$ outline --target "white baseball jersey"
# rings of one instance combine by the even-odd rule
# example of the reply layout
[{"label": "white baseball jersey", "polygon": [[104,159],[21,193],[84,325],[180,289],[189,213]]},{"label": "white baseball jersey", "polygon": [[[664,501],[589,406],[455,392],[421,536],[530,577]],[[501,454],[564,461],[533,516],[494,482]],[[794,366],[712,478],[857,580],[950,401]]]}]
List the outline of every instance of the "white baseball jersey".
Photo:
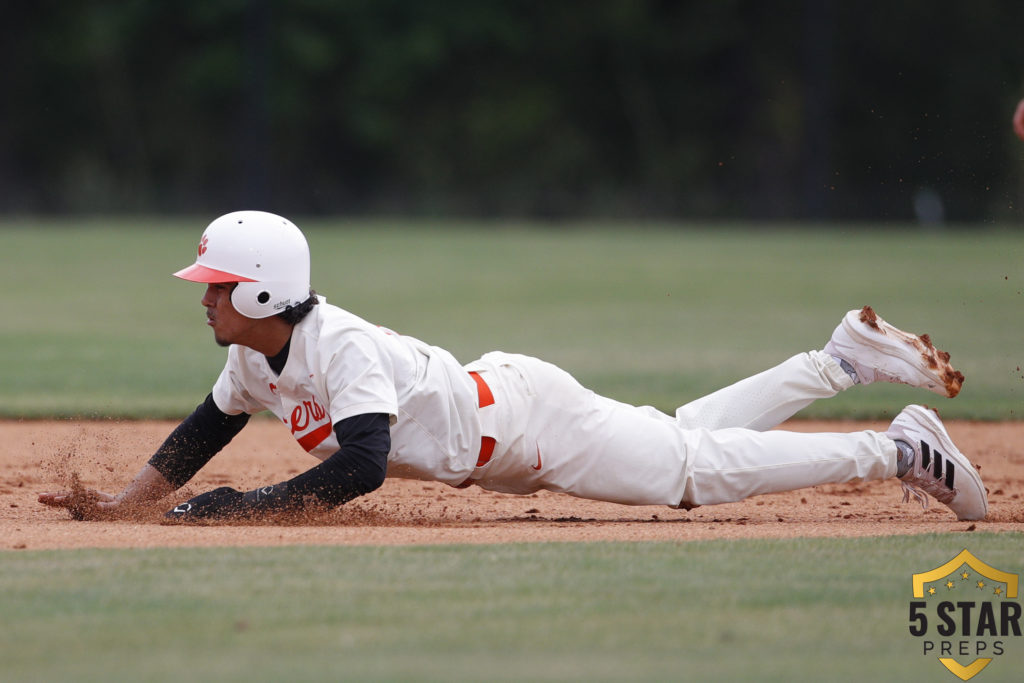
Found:
[{"label": "white baseball jersey", "polygon": [[374,325],[349,312],[329,304],[321,296],[320,303],[293,330],[287,361],[280,375],[274,373],[263,354],[238,344],[230,346],[227,362],[212,391],[217,406],[227,414],[256,413],[266,409],[281,419],[304,449],[323,461],[340,448],[332,426],[345,418],[368,413],[389,414],[391,421],[392,450],[388,457],[388,476],[433,480],[458,485],[467,479],[475,466],[481,438],[476,383],[449,352]]}]

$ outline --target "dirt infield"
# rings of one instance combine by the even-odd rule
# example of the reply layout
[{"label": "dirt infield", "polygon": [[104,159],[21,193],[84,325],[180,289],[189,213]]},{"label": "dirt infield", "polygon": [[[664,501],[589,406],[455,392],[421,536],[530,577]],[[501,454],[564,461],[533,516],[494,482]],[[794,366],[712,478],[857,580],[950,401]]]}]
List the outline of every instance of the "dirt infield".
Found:
[{"label": "dirt infield", "polygon": [[[545,492],[529,496],[494,494],[475,487],[459,490],[431,482],[390,480],[379,490],[340,509],[288,524],[182,526],[162,523],[161,512],[196,493],[225,484],[244,490],[286,479],[315,464],[274,420],[255,420],[179,494],[129,521],[81,522],[72,520],[67,511],[48,508],[35,501],[38,493],[66,488],[76,476],[84,486],[118,492],[174,427],[170,422],[60,421],[0,422],[0,550],[96,547],[140,547],[272,545],[365,545],[624,540],[688,540],[725,538],[846,537],[957,531],[1024,531],[1024,423],[949,423],[953,438],[978,466],[989,492],[990,512],[985,522],[958,522],[941,503],[923,511],[916,502],[902,503],[901,488],[892,481],[823,486],[790,493],[761,496],[739,503],[684,511],[661,507],[633,507],[587,501]],[[784,428],[800,431],[849,431],[886,428],[883,423],[793,421]]]}]

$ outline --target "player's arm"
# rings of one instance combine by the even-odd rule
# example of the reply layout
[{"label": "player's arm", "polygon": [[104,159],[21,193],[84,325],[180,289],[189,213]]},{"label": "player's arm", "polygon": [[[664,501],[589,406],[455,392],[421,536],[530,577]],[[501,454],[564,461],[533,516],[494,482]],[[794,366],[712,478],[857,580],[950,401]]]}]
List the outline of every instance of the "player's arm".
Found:
[{"label": "player's arm", "polygon": [[190,479],[236,436],[247,423],[249,414],[228,415],[218,408],[211,394],[173,431],[147,463],[157,470],[175,490],[187,483]]},{"label": "player's arm", "polygon": [[167,513],[167,517],[182,520],[261,516],[265,514],[300,510],[309,505],[334,507],[379,488],[385,479],[388,453],[391,447],[389,415],[376,413],[359,415],[344,419],[335,424],[334,430],[340,445],[339,450],[318,465],[287,481],[242,493],[230,487],[222,487],[199,495]]}]

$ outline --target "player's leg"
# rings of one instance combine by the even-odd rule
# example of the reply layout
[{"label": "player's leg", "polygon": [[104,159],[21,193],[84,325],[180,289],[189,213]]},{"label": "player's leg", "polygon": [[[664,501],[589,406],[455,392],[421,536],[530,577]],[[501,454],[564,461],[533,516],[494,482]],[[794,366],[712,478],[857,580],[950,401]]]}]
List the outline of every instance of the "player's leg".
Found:
[{"label": "player's leg", "polygon": [[878,480],[895,476],[898,451],[893,439],[877,432],[831,433],[801,433],[777,430],[761,431],[739,428],[719,429],[684,429],[670,421],[659,420],[631,407],[596,395],[584,411],[577,410],[581,403],[569,404],[563,402],[534,405],[535,418],[527,440],[535,440],[548,465],[542,479],[544,488],[587,498],[639,505],[661,504],[684,507],[734,502],[758,495],[855,480]]},{"label": "player's leg", "polygon": [[987,496],[981,478],[966,456],[958,450],[935,411],[912,404],[900,413],[885,433],[874,432],[801,434],[777,430],[763,433],[739,429],[727,429],[709,433],[699,448],[692,451],[693,466],[683,500],[686,505],[712,504],[735,501],[759,494],[786,491],[828,483],[839,483],[853,479],[872,480],[898,476],[906,493],[905,502],[912,493],[927,507],[926,493],[948,506],[960,519],[983,519],[987,512]]},{"label": "player's leg", "polygon": [[505,416],[497,431],[499,446],[493,461],[473,475],[479,485],[494,491],[528,493],[542,488],[595,500],[637,505],[697,506],[737,501],[756,495],[853,480],[874,480],[900,476],[910,491],[925,491],[950,507],[962,519],[980,519],[986,511],[984,487],[969,461],[957,450],[934,412],[912,405],[899,415],[887,432],[822,433],[764,432],[738,428],[715,430],[681,428],[674,420],[658,418],[649,411],[593,394],[560,369],[535,359],[505,356],[507,362],[490,365],[488,373]]},{"label": "player's leg", "polygon": [[702,428],[713,430],[736,427],[764,431],[780,424],[816,400],[831,397],[854,384],[854,379],[829,355],[819,351],[799,354],[770,369],[749,377],[678,408],[675,415],[678,426],[689,429]]},{"label": "player's leg", "polygon": [[559,368],[535,359],[500,354],[491,357],[486,372],[498,405],[505,405],[508,422],[497,429],[498,450],[490,463],[473,474],[479,486],[503,492],[526,493],[542,488],[586,498],[635,505],[702,505],[734,501],[758,494],[850,480],[886,478],[895,474],[897,449],[892,440],[870,431],[851,434],[801,434],[786,432],[761,432],[737,428],[717,430],[683,428],[668,416],[596,395]]},{"label": "player's leg", "polygon": [[691,452],[692,465],[682,501],[685,506],[709,505],[738,501],[756,495],[801,489],[828,483],[840,483],[852,480],[878,480],[896,476],[898,449],[893,440],[876,431],[862,431],[850,433],[802,433],[778,430],[763,432],[735,428],[705,432]]},{"label": "player's leg", "polygon": [[927,335],[919,336],[899,330],[876,315],[869,306],[846,314],[823,350],[798,355],[773,368],[680,407],[675,414],[680,426],[714,429],[737,427],[764,430],[778,425],[815,400],[830,397],[854,384],[867,384],[877,381],[900,383],[927,389],[944,396],[953,397],[959,392],[964,377],[950,365],[949,354],[935,348]]}]

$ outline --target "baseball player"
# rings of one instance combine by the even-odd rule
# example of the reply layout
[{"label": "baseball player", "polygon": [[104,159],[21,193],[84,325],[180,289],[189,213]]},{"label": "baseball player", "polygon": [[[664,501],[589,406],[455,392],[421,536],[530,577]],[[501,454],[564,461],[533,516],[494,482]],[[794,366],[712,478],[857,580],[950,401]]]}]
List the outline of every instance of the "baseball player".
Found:
[{"label": "baseball player", "polygon": [[[879,381],[904,383],[953,398],[964,379],[928,339],[897,330],[867,308],[847,313],[823,349],[798,354],[775,367],[678,408],[674,415],[626,404],[595,394],[558,367],[528,356],[493,351],[463,367],[448,351],[372,324],[331,304],[310,289],[309,248],[301,231],[287,219],[268,213],[241,210],[215,219],[202,234],[195,263],[174,275],[207,286],[201,301],[217,344],[228,347],[227,362],[205,401],[175,429],[126,488],[118,495],[96,492],[83,516],[104,517],[165,497],[184,485],[260,411],[270,410],[319,463],[291,479],[246,492],[223,486],[176,505],[166,516],[183,521],[257,516],[301,509],[309,505],[336,506],[377,489],[387,476],[437,481],[456,487],[475,485],[497,492],[527,494],[542,489],[628,505],[664,505],[686,508],[741,500],[750,496],[859,479],[899,478],[905,491],[927,505],[927,494],[948,506],[959,519],[983,519],[987,511],[986,491],[976,470],[954,444],[934,411],[913,404],[902,410],[886,432],[798,433],[771,429],[814,401],[858,385]],[[39,495],[43,504],[70,508],[72,495],[67,491]]]}]

